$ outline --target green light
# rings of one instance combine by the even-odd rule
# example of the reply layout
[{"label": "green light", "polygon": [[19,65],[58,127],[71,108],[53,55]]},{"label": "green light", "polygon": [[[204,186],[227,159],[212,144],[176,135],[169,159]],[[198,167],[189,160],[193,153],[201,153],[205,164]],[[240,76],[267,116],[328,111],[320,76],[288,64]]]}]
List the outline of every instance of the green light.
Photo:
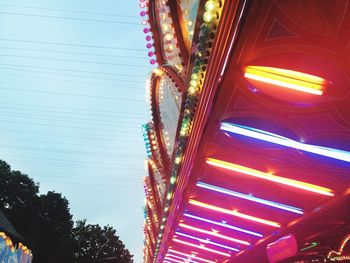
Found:
[{"label": "green light", "polygon": [[312,242],[309,246],[305,247],[299,251],[305,251],[312,248],[317,246],[318,244],[318,242]]},{"label": "green light", "polygon": [[170,183],[173,184],[176,182],[176,177],[174,176],[173,175],[170,179]]}]

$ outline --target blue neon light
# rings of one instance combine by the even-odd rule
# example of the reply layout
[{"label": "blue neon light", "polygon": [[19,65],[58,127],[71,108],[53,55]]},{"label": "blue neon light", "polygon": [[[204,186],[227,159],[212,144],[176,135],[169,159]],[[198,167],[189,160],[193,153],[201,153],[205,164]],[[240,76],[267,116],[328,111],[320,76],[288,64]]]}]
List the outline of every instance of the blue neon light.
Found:
[{"label": "blue neon light", "polygon": [[337,149],[325,147],[314,145],[306,144],[272,133],[250,127],[230,123],[226,122],[222,122],[220,128],[222,130],[249,137],[284,146],[324,156],[348,162],[350,162],[350,152],[345,151]]},{"label": "blue neon light", "polygon": [[251,201],[277,208],[291,212],[299,214],[303,214],[303,210],[302,209],[287,205],[282,204],[275,202],[263,199],[233,191],[219,187],[201,182],[197,182],[197,186],[203,188],[217,192],[240,198]]},{"label": "blue neon light", "polygon": [[259,233],[248,230],[230,225],[226,223],[218,222],[212,220],[197,216],[188,213],[184,213],[184,216],[194,219],[212,224],[223,227],[241,232],[255,236],[259,237],[263,237],[263,235]]}]

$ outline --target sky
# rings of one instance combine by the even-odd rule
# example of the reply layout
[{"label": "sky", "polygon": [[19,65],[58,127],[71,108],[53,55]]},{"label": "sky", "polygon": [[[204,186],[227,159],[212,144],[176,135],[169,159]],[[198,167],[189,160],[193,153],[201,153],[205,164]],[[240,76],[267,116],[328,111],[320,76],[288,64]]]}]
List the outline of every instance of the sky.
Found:
[{"label": "sky", "polygon": [[124,243],[134,256],[135,262],[142,262],[143,214],[142,209],[144,202],[142,178],[145,174],[145,152],[142,138],[141,125],[149,120],[149,107],[145,99],[145,79],[152,69],[148,61],[145,37],[142,30],[139,5],[137,0],[49,0],[0,0],[0,158],[8,162],[12,168],[27,174],[40,184],[41,194],[53,190],[63,194],[69,201],[74,220],[87,219],[88,223],[113,226]]}]

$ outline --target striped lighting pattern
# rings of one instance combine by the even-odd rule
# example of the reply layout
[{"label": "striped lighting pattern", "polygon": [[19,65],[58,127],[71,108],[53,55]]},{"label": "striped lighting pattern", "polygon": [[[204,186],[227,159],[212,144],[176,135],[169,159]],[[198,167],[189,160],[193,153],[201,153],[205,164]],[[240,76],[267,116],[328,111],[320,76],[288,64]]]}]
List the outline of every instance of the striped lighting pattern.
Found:
[{"label": "striped lighting pattern", "polygon": [[180,223],[179,226],[180,227],[197,232],[209,235],[234,242],[246,245],[250,245],[250,243],[246,241],[231,237],[221,234],[216,231],[210,231],[192,226],[182,223]]},{"label": "striped lighting pattern", "polygon": [[197,248],[209,252],[217,254],[228,257],[231,257],[231,254],[220,251],[205,247],[205,246],[195,244],[188,242],[175,238],[171,239],[175,242],[191,247]]},{"label": "striped lighting pattern", "polygon": [[233,133],[260,140],[276,144],[283,146],[292,148],[307,152],[313,153],[319,155],[343,161],[350,162],[350,152],[345,151],[332,148],[325,147],[314,145],[302,143],[279,135],[250,127],[245,126],[226,122],[222,122],[220,128],[221,130]]},{"label": "striped lighting pattern", "polygon": [[168,252],[169,252],[180,255],[187,257],[193,258],[193,259],[207,263],[217,263],[217,262],[205,259],[197,256],[198,255],[192,254],[192,255],[181,252],[170,248],[169,250],[168,248]]},{"label": "striped lighting pattern", "polygon": [[215,246],[227,249],[232,251],[239,252],[239,249],[228,246],[215,242],[211,241],[207,239],[198,238],[198,237],[182,233],[177,231],[175,234],[181,236],[186,237],[191,239],[196,240],[205,244],[209,244]]},{"label": "striped lighting pattern", "polygon": [[194,215],[188,213],[184,213],[184,216],[187,217],[204,222],[209,223],[214,225],[219,226],[233,230],[240,232],[258,237],[262,237],[264,236],[260,233],[252,231],[234,226],[228,224],[223,222],[219,222],[202,217]]},{"label": "striped lighting pattern", "polygon": [[200,263],[189,258],[186,258],[175,255],[168,253],[167,253],[165,257],[165,259],[174,259],[172,258],[183,260],[182,263],[183,261],[187,262],[194,263]]},{"label": "striped lighting pattern", "polygon": [[240,173],[251,176],[278,183],[292,187],[319,194],[329,196],[335,196],[331,189],[315,185],[287,178],[282,177],[267,173],[236,164],[212,158],[207,158],[206,163],[211,165]]},{"label": "striped lighting pattern", "polygon": [[274,227],[279,228],[281,227],[279,223],[272,221],[260,218],[242,213],[241,213],[236,210],[230,210],[226,209],[216,206],[190,199],[189,202],[191,204],[196,206],[201,207],[215,211],[245,219],[251,221]]},{"label": "striped lighting pattern", "polygon": [[278,203],[276,202],[270,201],[263,199],[255,197],[251,195],[244,194],[230,190],[219,187],[201,182],[198,182],[197,185],[199,187],[216,192],[222,193],[228,195],[247,200],[258,203],[277,208],[287,211],[299,214],[303,214],[303,210],[302,209],[287,205]]},{"label": "striped lighting pattern", "polygon": [[315,95],[322,95],[326,87],[326,83],[325,79],[312,75],[296,71],[285,69],[272,67],[256,66],[247,66],[244,70],[244,78],[270,84],[280,87],[294,90]]}]

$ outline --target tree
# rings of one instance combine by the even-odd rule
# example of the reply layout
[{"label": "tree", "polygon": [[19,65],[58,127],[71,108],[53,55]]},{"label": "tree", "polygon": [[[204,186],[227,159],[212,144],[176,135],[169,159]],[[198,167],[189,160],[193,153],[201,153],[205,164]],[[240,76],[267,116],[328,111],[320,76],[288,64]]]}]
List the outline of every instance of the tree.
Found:
[{"label": "tree", "polygon": [[76,225],[73,231],[73,235],[75,240],[76,246],[76,250],[77,262],[82,263],[108,262],[115,263],[133,263],[133,257],[116,234],[116,230],[109,226],[108,225],[102,228],[98,224],[94,225],[88,224],[87,225],[86,220],[76,221]]},{"label": "tree", "polygon": [[73,253],[73,241],[72,236],[73,222],[68,206],[68,201],[58,193],[49,192],[45,195],[38,195],[39,185],[34,183],[32,179],[18,171],[12,171],[10,166],[5,162],[0,159],[0,208],[18,232],[23,238],[25,242],[32,250],[34,256],[33,261],[39,263],[43,262],[48,263],[74,262]]}]

